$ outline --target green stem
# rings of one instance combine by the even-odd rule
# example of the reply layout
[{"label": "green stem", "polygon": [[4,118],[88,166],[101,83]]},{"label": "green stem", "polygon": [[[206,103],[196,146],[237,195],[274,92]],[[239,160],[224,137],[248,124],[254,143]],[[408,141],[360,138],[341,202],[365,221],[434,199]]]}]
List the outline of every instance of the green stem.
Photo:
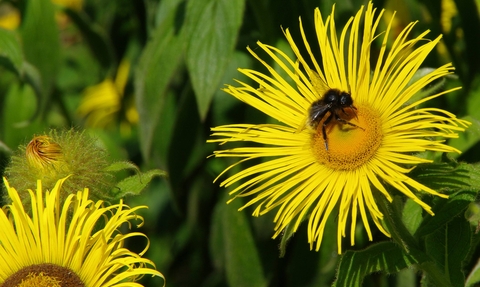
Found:
[{"label": "green stem", "polygon": [[418,243],[405,226],[402,220],[402,213],[401,208],[395,199],[392,203],[388,202],[386,198],[382,195],[378,196],[376,201],[379,206],[380,211],[384,214],[384,222],[385,222],[393,240],[395,242],[401,246],[408,255],[411,249],[419,249]]}]

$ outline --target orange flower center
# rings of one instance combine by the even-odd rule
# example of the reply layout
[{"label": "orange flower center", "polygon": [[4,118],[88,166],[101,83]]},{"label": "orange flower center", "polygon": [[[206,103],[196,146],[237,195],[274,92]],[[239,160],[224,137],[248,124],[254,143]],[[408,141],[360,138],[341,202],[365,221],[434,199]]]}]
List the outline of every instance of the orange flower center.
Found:
[{"label": "orange flower center", "polygon": [[323,134],[323,125],[329,114],[326,115],[318,125],[312,136],[311,146],[315,157],[319,163],[336,170],[353,170],[366,163],[376,152],[380,146],[382,141],[382,122],[380,116],[377,111],[368,106],[362,105],[355,105],[357,109],[353,110],[349,108],[345,109],[346,115],[341,110],[338,116],[353,125],[348,124],[332,119],[325,127],[327,137],[328,151]]},{"label": "orange flower center", "polygon": [[75,272],[67,268],[58,265],[47,263],[42,263],[44,264],[31,265],[19,270],[6,279],[0,286],[3,287],[27,287],[31,286],[42,287],[84,287],[85,285],[80,279]]}]

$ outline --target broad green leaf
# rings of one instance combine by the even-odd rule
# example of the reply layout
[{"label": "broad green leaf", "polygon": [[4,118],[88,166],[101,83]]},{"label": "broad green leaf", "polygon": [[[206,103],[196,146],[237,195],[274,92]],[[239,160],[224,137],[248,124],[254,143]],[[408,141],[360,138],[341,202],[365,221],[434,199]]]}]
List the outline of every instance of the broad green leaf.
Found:
[{"label": "broad green leaf", "polygon": [[469,251],[471,239],[471,231],[470,224],[462,216],[458,216],[441,228],[439,228],[433,233],[427,236],[425,243],[426,251],[429,256],[434,259],[436,263],[447,277],[453,286],[459,287],[464,286],[465,278],[461,268],[463,266],[463,262]]},{"label": "broad green leaf", "polygon": [[476,197],[476,192],[468,191],[460,191],[450,196],[448,200],[444,200],[438,201],[436,205],[432,207],[435,216],[429,216],[425,217],[420,226],[414,235],[416,238],[420,238],[434,232],[450,221],[455,217],[465,211],[470,202],[474,201]]},{"label": "broad green leaf", "polygon": [[[411,254],[407,254],[396,244],[392,242],[384,242],[372,245],[364,250],[360,251],[348,251],[341,257],[337,272],[337,277],[333,286],[338,287],[352,287],[361,286],[362,283],[365,276],[374,272],[385,272],[390,274],[398,272],[403,269],[422,262],[417,259]],[[426,257],[420,257],[425,261]]]},{"label": "broad green leaf", "polygon": [[414,234],[417,229],[420,225],[423,219],[422,214],[423,214],[423,210],[421,206],[413,201],[411,198],[407,199],[404,207],[402,213],[402,220],[404,224],[408,231],[412,234]]},{"label": "broad green leaf", "polygon": [[460,163],[454,161],[447,157],[443,157],[443,163],[420,164],[413,171],[409,173],[409,176],[419,182],[429,187],[439,191],[456,191],[462,189],[472,190],[473,191],[480,190],[480,164],[471,164],[462,162]]},{"label": "broad green leaf", "polygon": [[195,1],[189,1],[187,8],[188,34],[188,44],[186,58],[187,65],[192,84],[196,97],[197,105],[201,119],[204,120],[207,114],[213,96],[220,87],[220,82],[229,62],[234,49],[237,37],[242,21],[244,6],[244,0],[199,0]]},{"label": "broad green leaf", "polygon": [[172,111],[165,108],[168,102],[167,91],[169,85],[173,79],[176,71],[181,63],[185,44],[184,29],[177,31],[176,22],[177,13],[180,13],[181,0],[168,0],[162,2],[159,9],[163,11],[164,17],[152,34],[151,39],[147,44],[140,58],[134,77],[136,108],[137,107],[140,117],[140,141],[142,154],[145,159],[150,159],[152,156],[152,147],[155,145],[168,145],[168,138],[165,134],[165,128],[161,126],[163,123],[161,120],[165,112]]},{"label": "broad green leaf", "polygon": [[0,116],[4,126],[2,129],[2,139],[6,145],[10,147],[12,150],[16,150],[17,145],[20,143],[25,143],[26,139],[31,137],[35,133],[43,129],[43,127],[47,123],[36,121],[29,125],[25,125],[24,123],[29,121],[33,116],[37,109],[36,96],[30,85],[24,85],[18,82],[13,82],[4,96],[4,101],[2,104]]},{"label": "broad green leaf", "polygon": [[[37,96],[40,100],[42,93],[42,78],[37,68],[26,61],[24,61],[22,67],[23,76],[23,80],[30,85]],[[37,114],[39,114],[40,110],[40,109],[37,108]]]},{"label": "broad green leaf", "polygon": [[24,60],[23,53],[21,48],[20,43],[15,32],[7,30],[0,29],[0,64],[1,64],[20,75],[22,74],[22,65]]},{"label": "broad green leaf", "polygon": [[225,264],[227,279],[229,286],[236,287],[259,286],[257,287],[267,286],[266,280],[263,274],[263,268],[258,253],[245,212],[239,212],[240,204],[238,199],[227,205],[222,206],[222,226],[224,246]]},{"label": "broad green leaf", "polygon": [[[219,125],[229,123],[234,121],[243,114],[240,113],[232,113],[231,111],[241,105],[245,108],[245,105],[232,96],[222,90],[218,89],[215,94],[212,102],[211,109],[212,121],[214,125]],[[246,51],[234,51],[232,57],[221,81],[222,84],[227,85],[227,84],[236,85],[235,79],[246,83],[250,82],[248,78],[236,70],[240,67],[251,67],[253,59]],[[238,120],[243,120],[243,118],[238,118]]]},{"label": "broad green leaf", "polygon": [[55,10],[51,0],[28,0],[26,4],[25,14],[22,21],[21,30],[22,40],[24,53],[26,60],[36,68],[40,74],[42,86],[42,92],[39,96],[39,115],[45,111],[60,64],[60,46],[59,33],[54,15]]},{"label": "broad green leaf", "polygon": [[167,175],[164,171],[156,169],[141,173],[134,175],[126,178],[120,181],[116,186],[118,189],[115,194],[115,199],[120,199],[127,195],[136,195],[140,194],[143,189],[149,184],[153,177],[157,176],[161,177]]}]

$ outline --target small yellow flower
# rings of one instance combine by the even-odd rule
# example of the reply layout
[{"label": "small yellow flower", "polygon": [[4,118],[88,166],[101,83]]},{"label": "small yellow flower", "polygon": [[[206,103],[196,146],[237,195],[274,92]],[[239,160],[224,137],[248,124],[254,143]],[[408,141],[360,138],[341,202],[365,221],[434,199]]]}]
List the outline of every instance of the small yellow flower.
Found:
[{"label": "small yellow flower", "polygon": [[[127,83],[130,70],[130,60],[124,59],[119,65],[115,79],[108,78],[96,85],[86,88],[78,110],[79,116],[86,118],[86,125],[93,127],[106,127],[116,123],[117,118],[122,118],[118,115],[122,109],[122,101],[124,98],[125,87]],[[129,134],[129,126],[138,123],[139,116],[133,102],[127,97],[125,105],[125,119],[121,121],[120,125],[121,131],[125,134]]]},{"label": "small yellow flower", "polygon": [[10,3],[0,3],[0,28],[6,29],[9,30],[13,30],[17,29],[20,24],[21,20],[21,18],[19,10],[11,5]]},{"label": "small yellow flower", "polygon": [[57,166],[62,162],[63,158],[62,150],[59,144],[53,141],[54,140],[48,136],[45,135],[41,136],[35,136],[26,147],[26,156],[28,163],[38,169],[44,170],[48,170]]},{"label": "small yellow flower", "polygon": [[25,210],[16,189],[10,186],[4,177],[4,184],[13,203],[4,207],[0,212],[0,286],[6,287],[13,286],[83,286],[88,287],[143,286],[136,281],[144,275],[158,276],[164,278],[162,274],[155,269],[152,261],[142,257],[149,247],[149,242],[141,253],[135,253],[124,247],[125,239],[133,237],[144,237],[148,240],[145,234],[137,232],[122,233],[118,230],[125,224],[129,226],[134,219],[143,223],[143,218],[134,212],[147,206],[131,208],[122,203],[105,207],[102,201],[94,202],[88,198],[88,188],[70,195],[62,206],[59,201],[59,195],[66,178],[59,180],[51,191],[43,191],[41,181],[38,181],[36,191],[29,191],[33,208],[30,216]]},{"label": "small yellow flower", "polygon": [[455,3],[453,0],[442,0],[441,3],[441,18],[440,20],[442,28],[445,33],[449,33],[451,31],[452,25],[452,20],[458,13]]},{"label": "small yellow flower", "polygon": [[[351,222],[350,230],[352,246],[359,214],[370,240],[372,239],[369,217],[381,232],[390,236],[382,224],[383,216],[374,198],[380,194],[393,201],[385,185],[390,185],[412,199],[433,216],[431,208],[418,197],[418,193],[447,197],[410,178],[407,174],[416,164],[432,162],[415,154],[423,151],[461,152],[445,143],[445,138],[454,138],[470,124],[441,109],[418,106],[458,88],[445,91],[411,102],[413,96],[434,81],[452,73],[454,69],[451,64],[444,65],[410,83],[423,61],[441,39],[426,40],[427,31],[411,39],[409,37],[415,23],[410,23],[399,34],[388,50],[387,43],[391,31],[392,19],[385,31],[376,32],[384,11],[377,12],[370,2],[364,10],[363,5],[355,16],[350,18],[338,37],[334,17],[334,9],[324,22],[319,8],[315,10],[316,44],[310,45],[300,21],[300,30],[307,55],[303,55],[287,28],[285,35],[297,59],[293,60],[277,48],[258,42],[259,48],[272,58],[289,78],[284,78],[250,48],[250,53],[267,68],[269,75],[249,69],[238,69],[257,84],[259,89],[239,81],[239,87],[226,86],[226,92],[277,120],[279,124],[232,124],[212,128],[212,137],[209,141],[223,144],[241,142],[247,146],[214,151],[215,157],[241,158],[239,162],[226,169],[220,176],[239,163],[261,159],[260,163],[233,174],[222,182],[221,186],[228,187],[239,183],[230,193],[238,197],[250,197],[249,201],[242,208],[255,205],[254,217],[275,211],[275,238],[290,224],[295,232],[303,220],[308,219],[308,239],[311,248],[319,249],[324,235],[324,229],[328,218],[333,215],[338,223],[337,235],[338,253],[342,251],[341,242],[347,231],[347,222]],[[378,44],[379,49],[374,60],[370,50]],[[333,99],[328,100],[326,95],[333,95]]]}]

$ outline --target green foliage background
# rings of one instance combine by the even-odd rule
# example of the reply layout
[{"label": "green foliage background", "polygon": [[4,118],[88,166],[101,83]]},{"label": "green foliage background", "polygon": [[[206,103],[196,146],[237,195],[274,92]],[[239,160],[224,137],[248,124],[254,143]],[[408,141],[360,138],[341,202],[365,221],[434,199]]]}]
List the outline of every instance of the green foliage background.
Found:
[{"label": "green foliage background", "polygon": [[[250,210],[236,212],[243,202],[240,198],[227,206],[228,190],[220,189],[213,179],[234,160],[207,158],[217,146],[206,143],[210,127],[230,123],[262,123],[270,119],[219,90],[223,85],[237,79],[249,81],[236,71],[237,67],[263,69],[246,51],[246,45],[256,49],[256,40],[279,47],[291,54],[281,29],[289,27],[295,38],[300,39],[298,17],[301,16],[306,32],[314,39],[313,10],[319,6],[325,18],[335,1],[213,0],[85,0],[81,11],[57,7],[49,0],[3,0],[20,11],[21,25],[14,31],[0,30],[0,163],[3,171],[13,150],[29,141],[33,135],[45,133],[51,128],[85,128],[106,148],[114,160],[130,160],[143,170],[162,169],[168,172],[168,178],[154,180],[140,196],[126,198],[129,205],[147,204],[150,208],[142,213],[146,223],[141,229],[150,239],[149,257],[166,277],[168,286],[238,287],[243,286],[402,286],[473,286],[479,276],[477,263],[480,253],[475,206],[469,204],[476,199],[479,184],[477,163],[480,159],[480,25],[478,0],[456,0],[458,12],[451,20],[452,28],[446,34],[441,22],[442,6],[440,0],[374,1],[376,7],[396,10],[400,27],[416,20],[415,34],[430,28],[432,39],[443,32],[446,51],[435,50],[424,66],[434,68],[452,60],[458,77],[447,82],[446,87],[461,85],[463,89],[428,103],[470,120],[473,124],[466,133],[450,143],[465,152],[440,163],[420,168],[412,176],[452,195],[449,200],[429,199],[437,216],[431,218],[399,195],[385,213],[401,215],[402,222],[390,222],[392,230],[401,225],[397,233],[404,244],[394,243],[378,232],[374,234],[375,245],[368,241],[365,232],[359,227],[356,245],[348,248],[343,256],[336,255],[336,217],[329,221],[320,252],[309,251],[305,225],[289,240],[284,258],[279,258],[280,239],[273,240],[273,214],[252,219]],[[122,58],[131,62],[131,68],[119,111],[113,117],[113,124],[102,128],[89,126],[77,111],[85,88],[114,77]],[[347,0],[336,3],[336,27],[340,27],[367,1]],[[133,100],[139,113],[139,122],[132,124],[127,132],[119,127],[125,120],[125,112]],[[144,286],[162,286],[162,279],[143,278]],[[142,251],[144,241],[130,241],[130,248]],[[59,24],[59,12],[68,17],[67,23]],[[465,220],[467,206],[472,215]]]}]

